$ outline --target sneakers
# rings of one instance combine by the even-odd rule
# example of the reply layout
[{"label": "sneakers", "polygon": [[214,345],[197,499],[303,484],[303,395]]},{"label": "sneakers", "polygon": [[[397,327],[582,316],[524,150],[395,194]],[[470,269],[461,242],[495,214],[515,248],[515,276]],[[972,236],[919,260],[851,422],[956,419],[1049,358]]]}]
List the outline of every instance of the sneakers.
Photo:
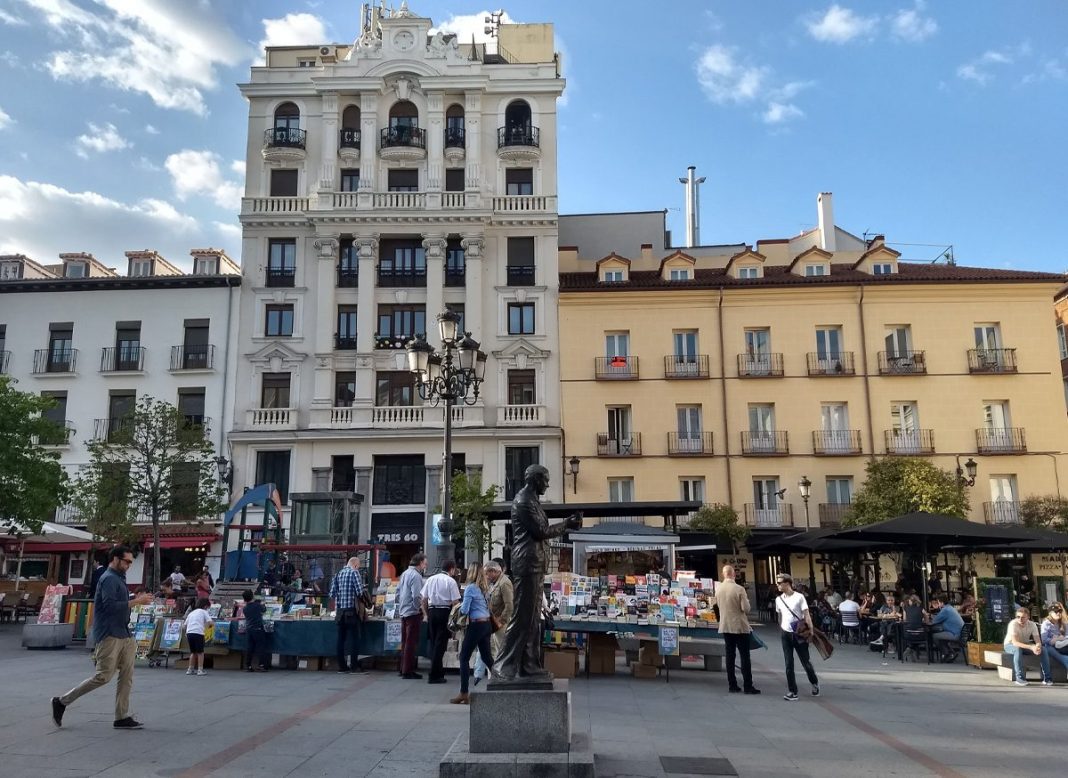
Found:
[{"label": "sneakers", "polygon": [[195,673],[195,675],[200,676],[205,676],[208,674],[202,668]]},{"label": "sneakers", "polygon": [[143,728],[143,724],[128,716],[128,717],[114,722],[113,726],[117,729],[138,730]]},{"label": "sneakers", "polygon": [[1050,679],[1044,679],[1042,682],[1042,686],[1052,687],[1055,683]]},{"label": "sneakers", "polygon": [[788,693],[784,695],[783,699],[787,701],[798,701],[798,694],[792,692],[788,692]]},{"label": "sneakers", "polygon": [[881,636],[873,641],[871,641],[869,645],[881,647],[883,646],[884,642],[883,638]]},{"label": "sneakers", "polygon": [[1029,685],[1028,681],[1024,679],[1016,679],[1014,682],[1015,685],[1023,687]]},{"label": "sneakers", "polygon": [[818,684],[814,684],[812,687],[812,697],[816,697],[820,696],[820,688]]},{"label": "sneakers", "polygon": [[186,675],[194,675],[196,671],[195,672],[195,668],[189,667],[186,672]]},{"label": "sneakers", "polygon": [[61,727],[63,715],[64,715],[66,706],[60,702],[59,697],[54,697],[51,699],[52,713],[52,717],[57,727]]}]

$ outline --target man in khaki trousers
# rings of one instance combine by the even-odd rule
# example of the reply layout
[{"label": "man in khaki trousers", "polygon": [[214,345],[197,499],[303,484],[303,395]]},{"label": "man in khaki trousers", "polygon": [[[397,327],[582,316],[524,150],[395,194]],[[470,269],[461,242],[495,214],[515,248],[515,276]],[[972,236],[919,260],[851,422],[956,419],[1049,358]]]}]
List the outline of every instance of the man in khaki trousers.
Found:
[{"label": "man in khaki trousers", "polygon": [[[748,614],[750,606],[746,590],[735,582],[735,571],[731,565],[725,565],[722,569],[722,580],[716,589],[716,600],[719,610],[719,631],[725,641],[727,674],[730,693],[760,694],[760,690],[753,686],[750,653],[750,634],[752,630],[748,620]],[[743,687],[738,686],[736,675],[736,654],[740,654]]]}]

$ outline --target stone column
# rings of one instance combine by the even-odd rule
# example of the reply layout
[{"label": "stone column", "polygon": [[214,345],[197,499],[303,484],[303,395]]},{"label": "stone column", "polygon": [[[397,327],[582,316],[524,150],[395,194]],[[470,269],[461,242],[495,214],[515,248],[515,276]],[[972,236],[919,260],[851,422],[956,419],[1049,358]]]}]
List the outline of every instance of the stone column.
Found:
[{"label": "stone column", "polygon": [[425,250],[427,271],[426,325],[428,342],[436,348],[440,348],[441,344],[436,325],[436,316],[444,310],[443,290],[446,243],[445,234],[432,234],[424,233],[422,244]]},{"label": "stone column", "polygon": [[339,136],[339,125],[338,94],[334,92],[327,92],[322,95],[322,131],[320,141],[322,149],[318,186],[318,208],[325,210],[332,207],[332,193],[337,187],[336,179]]},{"label": "stone column", "polygon": [[465,327],[472,332],[472,337],[485,345],[493,333],[486,331],[483,308],[483,258],[485,242],[483,233],[464,234],[460,243],[465,253]]},{"label": "stone column", "polygon": [[465,91],[465,169],[466,207],[473,208],[481,207],[481,160],[482,156],[481,147],[482,134],[481,109],[481,99],[482,95],[480,91]]},{"label": "stone column", "polygon": [[371,354],[374,350],[374,335],[377,328],[377,312],[375,304],[376,266],[378,259],[379,234],[367,234],[354,237],[354,244],[358,258],[358,318],[357,351],[364,354]]},{"label": "stone column", "polygon": [[333,404],[332,368],[333,338],[336,321],[336,289],[334,272],[339,244],[337,235],[322,235],[313,240],[317,258],[315,294],[313,298],[315,302],[315,329],[313,339],[313,352],[318,355],[315,364],[313,397],[310,404],[313,409],[330,409]]},{"label": "stone column", "polygon": [[312,467],[312,491],[322,492],[331,491],[332,471],[331,467]]},{"label": "stone column", "polygon": [[378,159],[377,150],[378,140],[377,115],[378,95],[370,92],[362,92],[360,104],[361,114],[361,144],[360,167],[360,182],[358,198],[358,208],[370,208],[373,200],[372,193],[375,191]]},{"label": "stone column", "polygon": [[358,538],[364,540],[370,538],[371,528],[370,510],[372,501],[371,488],[372,467],[355,467],[355,491],[364,497],[359,509]]},{"label": "stone column", "polygon": [[444,187],[444,94],[440,91],[427,93],[427,120],[426,124],[427,140],[427,177],[424,189],[427,193],[427,209],[441,209],[441,193]]}]

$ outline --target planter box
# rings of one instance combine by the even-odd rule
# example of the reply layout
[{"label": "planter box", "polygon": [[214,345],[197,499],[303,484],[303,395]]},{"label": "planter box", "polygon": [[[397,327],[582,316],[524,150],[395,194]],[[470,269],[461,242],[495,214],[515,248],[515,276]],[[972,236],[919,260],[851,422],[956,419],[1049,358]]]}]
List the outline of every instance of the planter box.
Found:
[{"label": "planter box", "polygon": [[980,643],[972,641],[967,644],[967,664],[978,669],[996,669],[997,666],[984,660],[984,651],[994,651],[1001,653],[1003,647],[1002,643]]},{"label": "planter box", "polygon": [[22,646],[28,649],[62,649],[71,644],[73,637],[74,623],[60,623],[58,624],[27,624],[23,625]]}]

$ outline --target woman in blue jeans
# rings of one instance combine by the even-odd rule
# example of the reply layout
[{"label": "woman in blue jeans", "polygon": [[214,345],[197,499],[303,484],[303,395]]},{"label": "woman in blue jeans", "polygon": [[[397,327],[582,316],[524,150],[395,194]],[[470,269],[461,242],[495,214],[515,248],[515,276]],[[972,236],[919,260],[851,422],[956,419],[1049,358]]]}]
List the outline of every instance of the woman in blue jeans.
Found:
[{"label": "woman in blue jeans", "polygon": [[492,670],[493,662],[491,647],[491,638],[493,631],[492,621],[486,595],[488,587],[484,569],[481,563],[475,562],[468,567],[460,612],[468,617],[468,624],[465,630],[459,657],[460,669],[460,693],[449,701],[453,704],[469,704],[470,658],[476,647],[485,665]]},{"label": "woman in blue jeans", "polygon": [[1050,658],[1060,663],[1068,670],[1068,656],[1059,652],[1056,646],[1057,641],[1068,639],[1068,619],[1060,602],[1050,606],[1047,618],[1042,623],[1040,629],[1041,639],[1044,653],[1048,654]]}]

